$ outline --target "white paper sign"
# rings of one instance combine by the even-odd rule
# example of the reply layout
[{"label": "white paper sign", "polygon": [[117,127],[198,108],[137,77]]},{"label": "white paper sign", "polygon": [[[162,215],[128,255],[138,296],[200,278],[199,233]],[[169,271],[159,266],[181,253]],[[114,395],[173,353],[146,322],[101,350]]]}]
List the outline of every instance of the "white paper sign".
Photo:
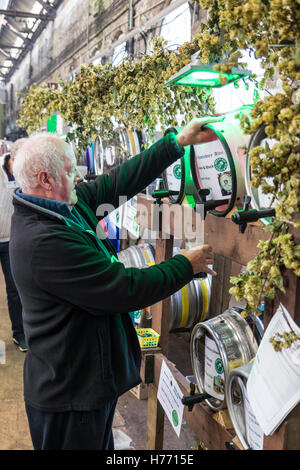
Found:
[{"label": "white paper sign", "polygon": [[269,340],[276,334],[291,331],[291,328],[298,336],[300,333],[300,329],[289,314],[283,305],[280,306],[270,322],[266,330],[259,347],[247,382],[247,390],[249,401],[257,419],[262,429],[266,435],[272,434],[278,427],[291,410],[295,407],[300,400],[300,341],[296,341],[289,349],[284,348],[280,351],[276,352]]},{"label": "white paper sign", "polygon": [[210,338],[206,334],[205,339],[205,362],[204,385],[205,391],[210,395],[215,398],[223,400],[224,398],[224,372],[223,363],[218,350],[216,343]]},{"label": "white paper sign", "polygon": [[120,229],[122,228],[123,207],[123,205],[122,205],[109,214],[108,217],[111,222]]},{"label": "white paper sign", "polygon": [[253,450],[262,450],[263,448],[264,433],[260,427],[258,422],[254,414],[249,401],[246,388],[241,378],[238,378],[239,383],[243,396],[245,416],[246,440],[249,446]]},{"label": "white paper sign", "polygon": [[163,360],[161,369],[157,397],[177,435],[179,438],[182,423],[182,419],[184,406],[181,402],[181,399],[183,395],[173,375],[170,370],[166,364]]},{"label": "white paper sign", "polygon": [[134,237],[138,238],[139,234],[139,226],[137,222],[137,198],[136,196],[131,199],[125,204],[124,213],[123,225],[125,229],[127,229]]}]

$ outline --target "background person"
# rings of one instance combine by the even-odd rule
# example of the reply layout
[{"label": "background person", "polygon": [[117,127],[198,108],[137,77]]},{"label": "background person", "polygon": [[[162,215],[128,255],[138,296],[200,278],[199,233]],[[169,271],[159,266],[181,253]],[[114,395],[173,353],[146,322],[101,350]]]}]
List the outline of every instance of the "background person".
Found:
[{"label": "background person", "polygon": [[141,352],[135,329],[128,313],[155,303],[171,295],[192,280],[194,273],[204,271],[214,274],[207,266],[213,263],[212,248],[207,245],[182,252],[163,263],[142,269],[128,268],[118,261],[114,248],[108,240],[97,237],[97,208],[102,204],[118,205],[120,196],[131,198],[147,186],[184,153],[183,146],[198,143],[211,136],[211,131],[202,129],[203,124],[195,120],[177,135],[170,133],[143,152],[127,161],[106,175],[98,176],[93,182],[76,184],[79,179],[75,157],[71,146],[52,135],[37,135],[29,138],[17,153],[13,169],[20,185],[14,196],[15,210],[12,221],[12,234],[10,250],[13,274],[20,294],[24,310],[24,325],[29,348],[24,365],[24,395],[31,436],[35,449],[74,449],[96,450],[113,449],[112,423],[118,397],[140,383]]},{"label": "background person", "polygon": [[[22,315],[22,307],[19,295],[11,272],[9,250],[9,245],[11,222],[11,218],[13,211],[13,207],[12,200],[13,192],[16,188],[16,184],[12,169],[14,157],[16,151],[22,143],[17,141],[11,149],[11,153],[7,153],[0,157],[0,261],[5,281],[7,295],[8,309],[12,327],[13,340],[22,352],[27,352],[27,345],[24,333]],[[23,141],[27,139],[19,139]]]}]

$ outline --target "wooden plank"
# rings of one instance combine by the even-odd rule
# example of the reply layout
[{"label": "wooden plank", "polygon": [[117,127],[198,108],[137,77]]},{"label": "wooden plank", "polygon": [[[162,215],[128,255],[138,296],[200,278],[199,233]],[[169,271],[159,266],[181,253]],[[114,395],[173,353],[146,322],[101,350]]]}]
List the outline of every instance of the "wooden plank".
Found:
[{"label": "wooden plank", "polygon": [[164,418],[164,412],[162,407],[157,399],[157,387],[153,384],[148,385],[148,403],[147,426],[147,433],[146,450],[158,450],[163,449]]},{"label": "wooden plank", "polygon": [[[140,373],[143,382],[146,384],[152,383],[154,379],[154,352],[149,353],[148,351],[142,350],[142,357]],[[157,351],[161,352],[161,348],[153,348]]]},{"label": "wooden plank", "polygon": [[205,224],[204,237],[205,243],[211,244],[215,253],[222,255],[240,264],[245,265],[256,256],[259,250],[257,246],[259,240],[268,240],[270,237],[270,233],[264,232],[262,228],[248,224],[248,226],[244,234],[239,233],[238,226],[231,221],[230,219],[218,217],[208,214],[205,220]]},{"label": "wooden plank", "polygon": [[[201,219],[201,216],[188,206],[186,205],[171,204],[167,199],[163,199],[162,204],[159,210],[161,214],[162,225],[161,226],[163,237],[167,237],[169,234],[181,239],[189,238],[188,239],[200,238],[202,240],[204,237],[204,223]],[[155,210],[153,200],[148,200],[144,194],[138,194],[138,209],[137,222],[142,226],[152,230],[157,230],[157,225],[158,219],[154,214],[158,209],[156,206]]]},{"label": "wooden plank", "polygon": [[[153,305],[152,310],[152,327],[160,336],[159,345],[166,356],[168,352],[168,340],[170,321],[170,296],[162,301],[157,303]],[[163,239],[159,238],[156,242],[156,255],[155,262],[159,263],[171,257],[173,253],[173,238],[172,236],[168,239]]]},{"label": "wooden plank", "polygon": [[272,436],[264,436],[264,439],[263,450],[282,450],[286,449],[286,445],[287,439],[286,441],[287,431],[286,427],[288,422],[284,422]]},{"label": "wooden plank", "polygon": [[214,317],[224,312],[228,308],[230,297],[229,291],[230,285],[230,281],[231,267],[232,263],[230,259],[226,258],[222,255],[214,254],[214,269],[217,273],[217,276],[212,277],[211,295],[210,306],[210,317]]}]

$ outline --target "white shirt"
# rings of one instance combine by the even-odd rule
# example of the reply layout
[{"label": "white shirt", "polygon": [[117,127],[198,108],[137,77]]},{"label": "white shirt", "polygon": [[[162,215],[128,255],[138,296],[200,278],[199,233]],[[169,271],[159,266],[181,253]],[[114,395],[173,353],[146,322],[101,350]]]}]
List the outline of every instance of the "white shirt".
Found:
[{"label": "white shirt", "polygon": [[11,217],[14,210],[12,200],[13,193],[17,186],[15,181],[8,181],[8,177],[3,169],[3,165],[4,161],[3,157],[0,157],[0,243],[6,242],[10,240],[11,221]]}]

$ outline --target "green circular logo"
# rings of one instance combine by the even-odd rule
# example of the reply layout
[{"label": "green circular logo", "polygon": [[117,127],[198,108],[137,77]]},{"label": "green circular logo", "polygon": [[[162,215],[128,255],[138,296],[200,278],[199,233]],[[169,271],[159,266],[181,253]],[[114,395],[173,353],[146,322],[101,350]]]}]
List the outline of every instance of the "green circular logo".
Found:
[{"label": "green circular logo", "polygon": [[178,411],[174,410],[172,412],[172,420],[175,427],[178,426],[179,421],[177,412]]},{"label": "green circular logo", "polygon": [[225,158],[219,157],[214,162],[214,166],[216,170],[222,172],[226,170],[228,166],[228,164]]},{"label": "green circular logo", "polygon": [[218,374],[224,373],[223,372],[223,364],[221,359],[219,358],[217,358],[215,362],[215,368]]},{"label": "green circular logo", "polygon": [[181,166],[180,164],[176,164],[173,169],[173,173],[176,179],[181,179],[182,175],[182,171]]},{"label": "green circular logo", "polygon": [[136,310],[138,311],[134,311],[134,318],[136,319],[140,319],[141,317],[141,310]]}]

